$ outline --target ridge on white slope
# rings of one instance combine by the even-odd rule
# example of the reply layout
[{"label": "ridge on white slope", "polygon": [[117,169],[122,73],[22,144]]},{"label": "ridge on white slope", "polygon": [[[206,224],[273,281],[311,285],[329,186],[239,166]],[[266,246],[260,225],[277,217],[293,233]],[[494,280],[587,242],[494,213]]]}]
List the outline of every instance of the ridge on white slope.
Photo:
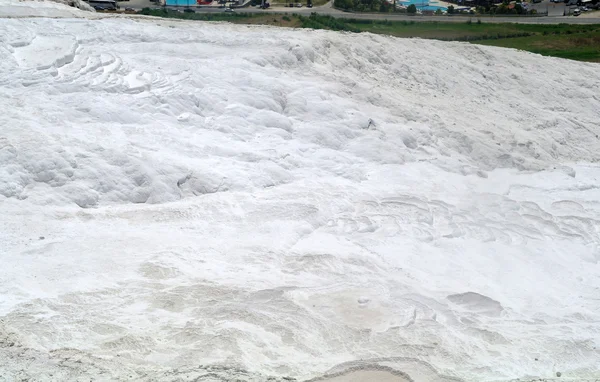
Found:
[{"label": "ridge on white slope", "polygon": [[303,379],[361,369],[398,372],[389,380],[442,381],[493,381],[561,376],[560,380],[591,380],[600,374],[600,165],[600,65],[544,57],[515,50],[372,35],[142,19],[21,19],[0,22],[0,195],[0,380],[30,379],[37,380],[262,380],[289,377]]}]

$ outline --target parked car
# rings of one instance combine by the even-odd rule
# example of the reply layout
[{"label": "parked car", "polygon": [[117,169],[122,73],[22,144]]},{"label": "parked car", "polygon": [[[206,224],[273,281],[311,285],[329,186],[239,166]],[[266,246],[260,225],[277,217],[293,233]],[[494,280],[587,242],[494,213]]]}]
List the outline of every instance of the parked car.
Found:
[{"label": "parked car", "polygon": [[235,11],[231,8],[225,8],[225,12],[229,12],[227,13],[231,12],[233,12]]},{"label": "parked car", "polygon": [[579,16],[581,13],[580,9],[575,9],[573,12],[573,16]]},{"label": "parked car", "polygon": [[308,3],[310,4],[307,4],[307,8],[312,8],[313,7],[312,3]]},{"label": "parked car", "polygon": [[135,12],[135,9],[130,7],[126,7],[125,10],[125,11],[130,12]]},{"label": "parked car", "polygon": [[104,7],[100,6],[94,6],[94,9],[97,11],[104,11],[105,9]]},{"label": "parked car", "polygon": [[195,11],[193,9],[189,8],[185,8],[184,11],[186,13],[195,13]]},{"label": "parked car", "polygon": [[302,7],[302,3],[297,3],[296,2],[295,7],[300,8]]}]

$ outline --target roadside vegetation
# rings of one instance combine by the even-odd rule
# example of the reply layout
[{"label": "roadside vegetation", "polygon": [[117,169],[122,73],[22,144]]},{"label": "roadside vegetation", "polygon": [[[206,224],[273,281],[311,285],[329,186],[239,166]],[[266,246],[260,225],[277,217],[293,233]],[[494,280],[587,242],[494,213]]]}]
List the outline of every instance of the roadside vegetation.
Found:
[{"label": "roadside vegetation", "polygon": [[396,4],[391,4],[385,0],[334,0],[333,4],[335,8],[352,11],[361,12],[392,12],[397,10]]},{"label": "roadside vegetation", "polygon": [[468,19],[463,23],[449,22],[431,22],[343,19],[313,14],[307,17],[295,14],[249,14],[240,12],[224,13],[184,13],[146,8],[139,13],[146,15],[183,19],[210,21],[227,21],[240,24],[255,24],[330,30],[359,33],[368,32],[407,38],[422,38],[449,41],[465,41],[478,44],[520,49],[544,55],[583,61],[600,62],[600,24],[592,25],[581,25],[559,24],[550,25],[540,24],[505,24],[487,23],[477,19]]},{"label": "roadside vegetation", "polygon": [[[414,14],[418,12],[415,4],[408,5],[408,7],[398,6],[385,0],[334,0],[334,7],[341,10],[357,12],[400,13]],[[528,10],[526,5],[520,0],[510,1],[512,0],[504,0],[499,3],[493,0],[476,0],[476,5],[473,9],[460,11],[460,13],[473,14],[483,14],[524,15],[528,14],[532,15],[537,13],[534,9]],[[448,14],[458,14],[461,7],[457,0],[445,0],[457,4],[456,6],[450,5],[447,10]],[[436,14],[441,15],[442,11],[440,10],[435,12]],[[429,12],[429,14],[434,14],[434,10]]]}]

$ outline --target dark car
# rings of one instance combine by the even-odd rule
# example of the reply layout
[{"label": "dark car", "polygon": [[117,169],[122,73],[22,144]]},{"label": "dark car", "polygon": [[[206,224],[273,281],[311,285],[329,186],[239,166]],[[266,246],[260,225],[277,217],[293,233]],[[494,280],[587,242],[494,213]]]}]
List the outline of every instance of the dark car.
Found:
[{"label": "dark car", "polygon": [[105,9],[104,7],[98,6],[94,6],[94,9],[97,11],[104,11]]},{"label": "dark car", "polygon": [[195,12],[194,10],[190,8],[187,8],[183,10],[185,11],[183,12],[188,13],[195,13]]},{"label": "dark car", "polygon": [[131,12],[135,12],[135,9],[130,7],[126,7],[128,8],[125,8],[125,11]]}]

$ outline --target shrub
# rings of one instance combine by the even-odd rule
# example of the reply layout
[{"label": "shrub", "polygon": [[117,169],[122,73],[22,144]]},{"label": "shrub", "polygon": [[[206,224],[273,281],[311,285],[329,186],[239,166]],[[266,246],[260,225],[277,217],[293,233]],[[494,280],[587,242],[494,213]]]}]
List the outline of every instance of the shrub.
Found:
[{"label": "shrub", "polygon": [[453,14],[455,13],[455,9],[453,5],[449,5],[451,6],[448,6],[447,13],[449,14]]},{"label": "shrub", "polygon": [[410,4],[407,8],[407,13],[410,14],[416,14],[417,9],[416,8],[415,4]]}]

